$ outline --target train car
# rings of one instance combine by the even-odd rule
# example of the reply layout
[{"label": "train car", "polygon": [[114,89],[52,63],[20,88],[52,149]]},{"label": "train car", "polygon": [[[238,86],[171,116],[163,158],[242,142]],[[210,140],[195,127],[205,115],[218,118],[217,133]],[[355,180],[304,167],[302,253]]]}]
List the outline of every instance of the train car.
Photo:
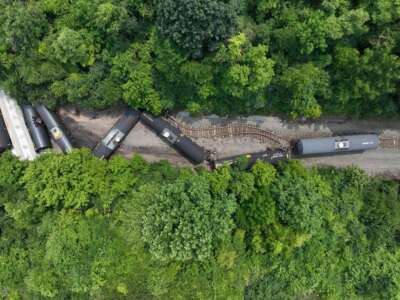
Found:
[{"label": "train car", "polygon": [[372,150],[378,148],[379,144],[379,140],[378,135],[374,134],[367,134],[363,135],[357,135],[341,136],[321,138],[317,138],[303,139],[299,140],[296,144],[296,151],[298,155],[305,156],[318,155],[341,154],[356,152],[363,152],[367,150]]},{"label": "train car", "polygon": [[44,123],[40,117],[38,113],[33,106],[29,105],[22,106],[22,110],[24,117],[25,122],[33,142],[35,151],[39,152],[52,146],[50,140],[46,127]]},{"label": "train car", "polygon": [[113,126],[107,133],[104,137],[96,146],[92,151],[93,155],[102,159],[106,159],[110,157],[115,150],[121,145],[124,139],[138,122],[140,119],[140,113],[137,111],[132,109],[128,109],[123,115]]},{"label": "train car", "polygon": [[142,122],[151,129],[165,141],[169,144],[194,164],[199,164],[205,161],[207,157],[207,153],[204,148],[203,148],[194,142],[189,138],[181,134],[180,130],[173,126],[165,120],[159,117],[155,117],[147,113],[142,113],[141,118]]},{"label": "train car", "polygon": [[11,148],[12,146],[11,140],[8,132],[6,126],[5,122],[2,115],[0,113],[0,153],[4,152],[6,150]]},{"label": "train car", "polygon": [[211,163],[212,168],[215,169],[225,165],[231,165],[239,160],[244,157],[247,159],[245,169],[249,169],[259,160],[269,163],[273,164],[279,161],[289,159],[290,157],[289,151],[282,149],[276,150],[269,150],[261,152],[247,154],[243,155],[239,155],[225,158],[213,161]]},{"label": "train car", "polygon": [[42,105],[35,106],[35,108],[46,126],[51,136],[54,141],[61,149],[65,153],[70,153],[73,149],[72,144],[69,139],[66,135],[55,115],[50,111],[48,110],[46,106]]}]

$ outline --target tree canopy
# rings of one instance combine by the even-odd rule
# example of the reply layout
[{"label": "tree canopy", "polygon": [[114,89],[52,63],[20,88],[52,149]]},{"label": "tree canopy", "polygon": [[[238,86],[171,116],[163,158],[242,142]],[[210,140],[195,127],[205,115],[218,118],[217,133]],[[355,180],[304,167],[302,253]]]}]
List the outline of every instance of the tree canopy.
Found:
[{"label": "tree canopy", "polygon": [[398,182],[369,176],[357,168],[336,169],[332,168],[306,169],[297,161],[284,162],[275,167],[258,161],[251,170],[242,170],[240,164],[211,172],[204,169],[194,170],[174,167],[165,162],[149,164],[138,156],[129,161],[118,156],[106,162],[91,156],[88,150],[75,150],[70,155],[47,154],[32,162],[20,162],[8,152],[0,157],[0,297],[7,299],[298,299],[302,298],[329,299],[396,299],[400,292],[399,270],[400,236],[400,187]]},{"label": "tree canopy", "polygon": [[142,0],[75,0],[71,1],[45,0],[25,1],[1,1],[0,8],[0,87],[22,102],[43,103],[51,106],[74,103],[91,108],[107,107],[124,104],[157,113],[173,109],[185,109],[195,113],[209,113],[232,114],[241,113],[284,114],[292,118],[317,118],[325,114],[348,115],[354,117],[395,117],[399,115],[400,45],[400,17],[398,0],[279,1],[275,0]]}]

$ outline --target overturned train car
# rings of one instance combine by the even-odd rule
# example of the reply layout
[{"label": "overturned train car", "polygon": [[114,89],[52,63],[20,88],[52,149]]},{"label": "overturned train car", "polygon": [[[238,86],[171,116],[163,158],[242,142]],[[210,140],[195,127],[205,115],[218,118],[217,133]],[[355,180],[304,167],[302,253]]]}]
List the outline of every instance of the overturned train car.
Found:
[{"label": "overturned train car", "polygon": [[358,152],[363,152],[369,150],[377,149],[379,145],[379,139],[378,135],[374,134],[365,134],[363,135],[353,135],[332,137],[303,139],[299,140],[296,144],[296,153],[301,156],[331,155],[336,154],[342,154]]},{"label": "overturned train car", "polygon": [[46,127],[43,121],[40,117],[38,113],[33,106],[29,105],[23,105],[22,109],[25,121],[27,127],[33,142],[34,146],[36,152],[39,152],[52,146]]},{"label": "overturned train car", "polygon": [[54,141],[61,149],[65,153],[70,153],[73,149],[72,144],[62,128],[61,123],[57,120],[56,116],[43,105],[39,105],[35,107],[37,111],[47,128],[51,136]]},{"label": "overturned train car", "polygon": [[124,139],[138,122],[140,119],[140,113],[137,111],[132,109],[128,109],[118,121],[114,125],[107,133],[103,138],[96,146],[92,152],[95,156],[102,159],[106,159],[110,157],[115,150],[121,145]]},{"label": "overturned train car", "polygon": [[5,122],[2,115],[0,113],[0,153],[4,152],[6,150],[11,148],[12,146],[11,140],[8,132],[6,126]]},{"label": "overturned train car", "polygon": [[189,138],[181,134],[180,130],[173,126],[165,120],[159,117],[155,117],[147,113],[142,113],[141,117],[141,121],[152,130],[166,142],[179,152],[194,164],[199,164],[205,161],[207,157],[207,154],[206,150],[194,142]]},{"label": "overturned train car", "polygon": [[225,165],[231,165],[237,162],[241,159],[245,158],[245,164],[244,168],[249,169],[259,160],[269,163],[274,164],[282,160],[290,159],[290,154],[288,150],[282,149],[278,149],[276,150],[270,150],[259,152],[241,155],[234,156],[211,161],[211,168],[216,169]]}]

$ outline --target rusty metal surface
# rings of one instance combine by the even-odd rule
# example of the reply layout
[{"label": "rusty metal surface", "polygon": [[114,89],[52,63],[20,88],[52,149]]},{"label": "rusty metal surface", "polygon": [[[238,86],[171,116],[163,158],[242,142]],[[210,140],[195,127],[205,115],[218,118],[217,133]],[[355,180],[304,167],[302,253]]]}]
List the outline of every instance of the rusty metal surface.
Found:
[{"label": "rusty metal surface", "polygon": [[386,136],[382,136],[381,138],[380,136],[380,147],[383,148],[392,149],[396,149],[400,150],[400,137],[394,136],[390,137]]}]

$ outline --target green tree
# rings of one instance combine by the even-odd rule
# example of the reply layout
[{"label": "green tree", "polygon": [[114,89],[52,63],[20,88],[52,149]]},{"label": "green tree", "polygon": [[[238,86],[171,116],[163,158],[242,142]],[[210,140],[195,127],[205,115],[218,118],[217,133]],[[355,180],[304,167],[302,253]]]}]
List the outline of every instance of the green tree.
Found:
[{"label": "green tree", "polygon": [[325,168],[308,170],[295,161],[280,164],[276,167],[259,162],[250,170],[226,166],[216,171],[179,169],[165,162],[149,164],[136,155],[130,162],[118,156],[109,161],[96,160],[85,149],[67,155],[47,154],[32,162],[20,162],[8,152],[0,157],[0,286],[0,296],[7,299],[75,298],[134,299],[263,299],[286,299],[311,297],[325,299],[394,299],[399,291],[398,269],[399,231],[398,211],[399,197],[398,182],[369,177],[365,172],[353,167],[343,169]]},{"label": "green tree", "polygon": [[161,98],[155,87],[153,66],[152,65],[153,61],[151,56],[152,52],[152,43],[150,41],[145,44],[133,44],[128,51],[117,56],[113,60],[112,75],[126,82],[122,86],[123,98],[126,103],[137,108],[143,108],[157,114],[160,113],[163,107]]},{"label": "green tree", "polygon": [[96,159],[92,156],[88,150],[77,151],[69,155],[44,155],[30,165],[27,169],[22,179],[28,193],[28,197],[36,202],[38,206],[60,209],[64,208],[81,209],[85,209],[97,205],[98,208],[109,208],[110,202],[104,193],[107,189],[106,172],[104,162]]},{"label": "green tree", "polygon": [[215,85],[221,87],[217,94],[218,97],[225,100],[226,105],[237,105],[239,111],[244,111],[249,112],[255,109],[266,107],[266,102],[265,91],[274,76],[274,61],[266,57],[268,50],[267,46],[263,45],[252,47],[247,38],[244,34],[240,34],[231,38],[227,46],[222,46],[213,59],[213,64],[217,67],[215,77],[217,81]]},{"label": "green tree", "polygon": [[205,177],[199,176],[177,181],[164,187],[157,193],[154,188],[142,191],[137,197],[144,197],[148,201],[146,210],[143,216],[142,225],[142,238],[149,246],[150,251],[155,258],[163,260],[203,260],[211,257],[218,244],[229,236],[233,226],[232,215],[236,208],[233,196],[225,194],[213,198],[210,190],[210,186]]},{"label": "green tree", "polygon": [[276,200],[278,211],[278,215],[283,224],[289,225],[292,229],[312,234],[320,231],[326,214],[325,207],[325,203],[331,192],[330,187],[319,175],[314,172],[305,171],[307,170],[297,162],[293,161],[283,166],[273,188],[273,196]]},{"label": "green tree", "polygon": [[62,28],[58,35],[51,44],[50,49],[44,49],[44,44],[39,50],[40,52],[49,51],[48,56],[49,54],[50,58],[53,53],[55,59],[59,61],[64,64],[69,63],[73,65],[78,64],[83,67],[89,66],[93,64],[95,60],[95,49],[93,45],[93,42],[88,35],[88,33],[83,30],[81,31],[76,31],[66,27]]},{"label": "green tree", "polygon": [[220,43],[225,41],[237,30],[237,13],[235,10],[235,6],[226,1],[214,0],[178,0],[176,1],[170,0],[164,1],[157,1],[156,9],[157,13],[157,22],[158,28],[161,34],[168,38],[188,55],[194,58],[199,58],[203,56],[205,52],[216,50]]},{"label": "green tree", "polygon": [[36,266],[28,273],[26,281],[29,289],[44,296],[60,298],[75,294],[94,297],[106,295],[107,291],[113,290],[116,296],[122,291],[117,287],[126,284],[122,278],[123,270],[122,266],[124,255],[120,243],[115,239],[115,235],[104,218],[93,216],[84,217],[77,215],[62,214],[51,226],[46,240],[44,256],[36,262]]},{"label": "green tree", "polygon": [[229,39],[227,46],[223,45],[215,54],[205,58],[203,63],[186,59],[174,50],[168,42],[156,46],[155,52],[158,57],[156,64],[157,68],[165,83],[161,86],[162,92],[167,99],[172,98],[170,102],[179,100],[185,106],[192,108],[196,102],[206,110],[210,109],[222,112],[228,112],[234,110],[242,112],[249,112],[253,110],[266,107],[268,103],[264,92],[269,86],[274,76],[274,61],[267,57],[268,47],[264,45],[252,46],[246,35],[242,33]]},{"label": "green tree", "polygon": [[18,1],[6,1],[9,3],[2,4],[0,7],[2,11],[0,15],[0,20],[2,24],[0,31],[0,50],[4,51],[8,51],[14,54],[21,53],[28,53],[33,44],[37,46],[39,38],[47,31],[47,24],[44,13],[41,10],[39,3]]},{"label": "green tree", "polygon": [[400,203],[399,187],[398,183],[379,180],[374,180],[364,189],[364,205],[361,212],[361,220],[365,225],[367,229],[367,235],[373,246],[377,247],[381,247],[385,246],[390,249],[398,249],[400,243],[397,236],[400,234],[400,220],[398,207]]},{"label": "green tree", "polygon": [[396,84],[400,77],[399,73],[400,67],[400,60],[398,56],[391,54],[390,49],[384,48],[366,49],[362,55],[356,48],[336,48],[333,67],[333,78],[332,82],[333,92],[338,100],[331,105],[338,110],[348,110],[359,116],[383,114],[384,115],[392,115],[397,112],[396,103],[392,96],[396,91]]},{"label": "green tree", "polygon": [[289,68],[277,79],[276,91],[274,93],[274,101],[275,105],[280,105],[282,100],[285,99],[286,104],[283,109],[293,118],[303,117],[314,118],[318,118],[322,113],[318,98],[327,98],[330,92],[329,87],[329,77],[327,73],[319,68],[310,63],[308,64],[300,65]]}]

